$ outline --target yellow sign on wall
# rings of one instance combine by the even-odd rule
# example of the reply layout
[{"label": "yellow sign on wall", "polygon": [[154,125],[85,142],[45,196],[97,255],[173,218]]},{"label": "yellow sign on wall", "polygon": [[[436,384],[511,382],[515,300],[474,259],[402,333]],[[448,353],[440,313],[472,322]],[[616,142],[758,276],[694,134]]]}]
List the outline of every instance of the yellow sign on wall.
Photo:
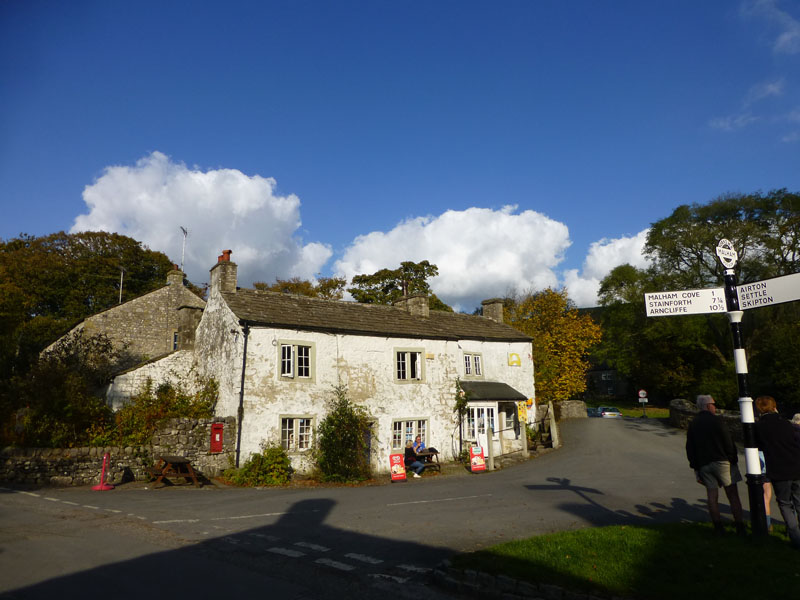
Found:
[{"label": "yellow sign on wall", "polygon": [[515,353],[509,353],[508,356],[508,365],[511,366],[521,366],[521,360],[519,354]]},{"label": "yellow sign on wall", "polygon": [[517,403],[518,417],[519,423],[527,423],[527,404],[524,400]]}]

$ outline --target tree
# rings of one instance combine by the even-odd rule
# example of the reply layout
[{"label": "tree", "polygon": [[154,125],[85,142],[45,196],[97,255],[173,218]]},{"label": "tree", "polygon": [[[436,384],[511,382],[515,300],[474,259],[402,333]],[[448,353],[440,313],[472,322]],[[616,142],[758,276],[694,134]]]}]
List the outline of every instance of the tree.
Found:
[{"label": "tree", "polygon": [[286,280],[277,278],[273,284],[268,284],[264,282],[255,282],[254,286],[256,290],[270,291],[333,300],[342,300],[346,283],[346,278],[342,277],[319,277],[316,284],[310,281],[295,277]]},{"label": "tree", "polygon": [[537,399],[546,402],[551,401],[556,402],[572,398],[586,390],[587,352],[600,341],[601,333],[600,328],[589,315],[580,313],[569,299],[566,290],[557,291],[549,288],[543,291],[528,294],[516,299],[506,311],[506,319],[509,324],[533,338],[533,355],[536,378]]},{"label": "tree", "polygon": [[[639,269],[626,265],[615,269],[601,282],[600,295],[604,339],[596,354],[597,360],[605,360],[638,386],[646,387],[654,398],[670,399],[710,392],[722,406],[735,406],[738,394],[728,320],[719,315],[646,318],[643,293],[722,286],[723,270],[715,254],[716,245],[724,237],[732,242],[739,258],[736,270],[740,284],[800,272],[800,196],[781,189],[765,194],[727,195],[703,205],[681,205],[669,216],[651,225],[644,252],[653,262],[648,269]],[[800,347],[800,305],[792,303],[745,311],[742,326],[750,370],[751,387],[792,404],[800,404],[800,392],[795,384],[800,368],[785,357],[796,356]]]},{"label": "tree", "polygon": [[122,235],[103,232],[88,232],[73,234],[60,232],[42,237],[35,237],[23,234],[16,238],[0,241],[0,410],[4,416],[22,406],[11,386],[12,377],[23,378],[45,347],[85,317],[115,305],[120,301],[120,268],[125,269],[122,293],[123,301],[164,286],[167,272],[174,267],[164,254],[149,250],[133,239]]},{"label": "tree", "polygon": [[[113,368],[120,358],[120,354],[105,335],[86,336],[81,330],[62,339],[38,361],[24,377],[14,377],[10,384],[16,404],[8,408],[19,411],[14,418],[15,439],[5,439],[6,443],[15,442],[32,446],[53,447],[70,447],[89,444],[92,431],[103,431],[110,425],[111,411],[98,391],[110,381]],[[10,429],[6,423],[5,436],[10,435]]]},{"label": "tree", "polygon": [[452,312],[452,308],[445,304],[432,292],[427,280],[438,275],[438,267],[425,260],[418,263],[408,261],[402,262],[398,269],[382,269],[372,274],[362,274],[354,276],[352,280],[352,286],[347,290],[357,302],[390,305],[407,295],[422,294],[429,296],[429,305],[431,309],[448,311]]}]

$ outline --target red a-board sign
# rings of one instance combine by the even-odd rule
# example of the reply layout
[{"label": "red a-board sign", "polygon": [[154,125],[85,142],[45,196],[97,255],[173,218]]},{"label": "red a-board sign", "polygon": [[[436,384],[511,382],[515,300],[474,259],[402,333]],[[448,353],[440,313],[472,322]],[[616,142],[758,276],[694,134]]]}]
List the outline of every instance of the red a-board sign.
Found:
[{"label": "red a-board sign", "polygon": [[479,446],[470,446],[470,461],[471,471],[474,472],[485,471],[486,468],[483,453],[483,448]]},{"label": "red a-board sign", "polygon": [[390,465],[391,481],[406,481],[406,472],[404,462],[404,454],[390,454]]}]

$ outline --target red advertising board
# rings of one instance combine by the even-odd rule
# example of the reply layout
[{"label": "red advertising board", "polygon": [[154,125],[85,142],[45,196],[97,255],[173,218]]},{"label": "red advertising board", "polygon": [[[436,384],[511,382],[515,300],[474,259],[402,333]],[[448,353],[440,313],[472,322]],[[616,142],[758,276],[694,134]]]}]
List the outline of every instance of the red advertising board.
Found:
[{"label": "red advertising board", "polygon": [[485,471],[486,468],[483,453],[483,448],[478,446],[470,446],[470,464],[472,472],[476,472]]},{"label": "red advertising board", "polygon": [[406,472],[404,464],[404,454],[390,454],[390,467],[391,481],[406,481]]}]

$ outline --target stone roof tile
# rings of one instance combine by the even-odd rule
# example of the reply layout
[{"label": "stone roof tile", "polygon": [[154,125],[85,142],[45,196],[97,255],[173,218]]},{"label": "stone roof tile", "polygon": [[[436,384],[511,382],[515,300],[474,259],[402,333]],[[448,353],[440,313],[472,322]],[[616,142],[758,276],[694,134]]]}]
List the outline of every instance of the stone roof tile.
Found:
[{"label": "stone roof tile", "polygon": [[324,331],[364,335],[440,339],[466,339],[520,342],[531,341],[530,337],[505,324],[496,322],[485,317],[440,311],[430,311],[429,317],[411,315],[403,309],[390,306],[320,299],[282,293],[247,289],[238,289],[236,293],[222,292],[222,296],[237,318],[254,325],[269,326],[302,330]]}]

